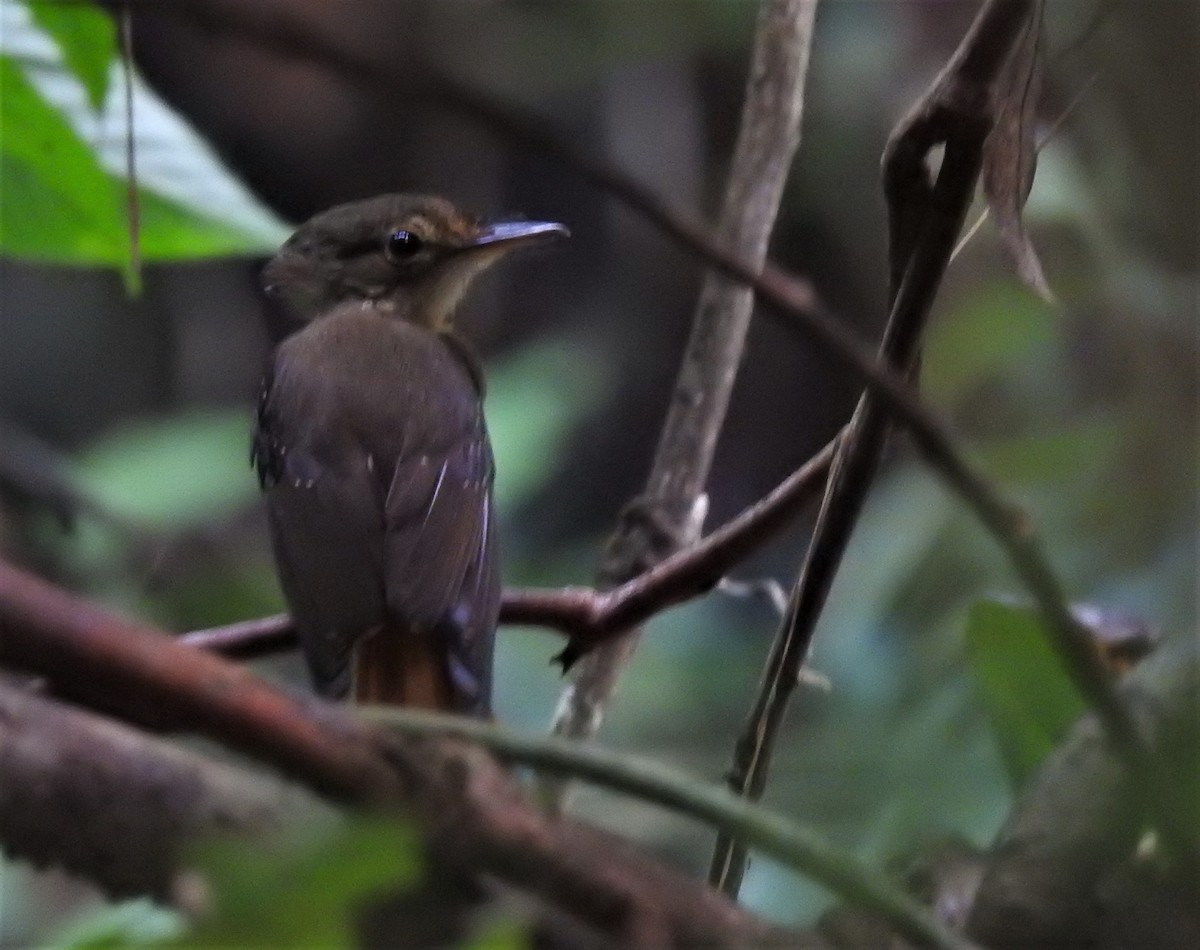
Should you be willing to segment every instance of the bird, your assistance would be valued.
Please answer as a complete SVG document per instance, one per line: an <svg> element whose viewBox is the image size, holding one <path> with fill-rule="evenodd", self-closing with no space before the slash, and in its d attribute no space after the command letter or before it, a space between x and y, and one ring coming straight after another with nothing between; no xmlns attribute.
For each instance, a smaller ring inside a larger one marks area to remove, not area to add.
<svg viewBox="0 0 1200 950"><path fill-rule="evenodd" d="M480 219L435 196L387 194L330 208L300 226L262 270L263 290L306 324L274 349L264 373L251 440L251 460L262 488L279 579L317 692L329 698L439 710L479 717L490 717L493 643L501 592L493 492L494 458L483 413L484 382L478 359L454 327L454 311L478 274L515 249L564 237L570 232L558 222Z"/></svg>

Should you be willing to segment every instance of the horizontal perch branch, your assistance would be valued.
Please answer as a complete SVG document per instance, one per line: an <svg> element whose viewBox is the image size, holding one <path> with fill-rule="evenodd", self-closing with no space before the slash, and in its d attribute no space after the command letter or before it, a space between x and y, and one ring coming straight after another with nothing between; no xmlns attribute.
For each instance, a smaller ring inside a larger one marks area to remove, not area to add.
<svg viewBox="0 0 1200 950"><path fill-rule="evenodd" d="M747 556L778 533L819 490L826 476L836 443L835 439L753 506L693 546L674 555L619 587L602 591L586 587L555 589L518 589L505 591L501 612L501 623L543 626L566 634L570 640L559 658L568 667L578 656L617 632L644 621L660 611L708 591ZM243 659L273 653L297 645L289 617L278 615L185 634L180 638L188 645Z"/></svg>

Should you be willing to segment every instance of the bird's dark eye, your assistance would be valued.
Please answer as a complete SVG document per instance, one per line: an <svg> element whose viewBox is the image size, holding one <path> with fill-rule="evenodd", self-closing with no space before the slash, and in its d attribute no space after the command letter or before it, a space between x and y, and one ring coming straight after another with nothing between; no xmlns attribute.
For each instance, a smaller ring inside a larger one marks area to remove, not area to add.
<svg viewBox="0 0 1200 950"><path fill-rule="evenodd" d="M423 241L415 234L406 230L400 229L391 233L387 239L386 250L389 257L396 260L405 260L414 256L423 246Z"/></svg>

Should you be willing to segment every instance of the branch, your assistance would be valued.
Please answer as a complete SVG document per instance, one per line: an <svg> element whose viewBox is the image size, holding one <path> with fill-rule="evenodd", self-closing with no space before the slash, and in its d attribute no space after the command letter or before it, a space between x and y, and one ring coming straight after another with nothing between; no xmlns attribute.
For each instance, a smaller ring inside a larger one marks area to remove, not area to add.
<svg viewBox="0 0 1200 950"><path fill-rule="evenodd" d="M571 638L558 658L568 669L577 657L592 647L667 608L710 591L734 566L781 531L811 498L826 477L836 443L836 438L755 504L698 543L675 554L622 585L605 591L583 588L506 590L503 598L500 623L541 626L556 630ZM295 631L285 614L184 634L179 639L190 646L213 651L232 658L249 659L296 647Z"/></svg>
<svg viewBox="0 0 1200 950"><path fill-rule="evenodd" d="M653 761L558 738L530 737L493 724L444 715L392 707L377 707L365 710L366 717L403 733L452 735L476 742L496 753L501 759L558 775L580 778L650 801L734 833L776 859L804 873L836 893L842 894L866 911L878 914L899 932L924 945L963 950L972 944L945 929L929 912L892 883L829 845L809 828Z"/></svg>
<svg viewBox="0 0 1200 950"><path fill-rule="evenodd" d="M507 623L534 623L553 627L568 634L570 640L558 658L566 669L591 649L645 621L658 612L711 590L742 560L781 530L813 495L826 478L837 442L836 438L762 499L698 543L674 554L630 580L610 590L518 591L505 598L501 619Z"/></svg>
<svg viewBox="0 0 1200 950"><path fill-rule="evenodd" d="M328 809L301 788L227 765L107 719L55 702L0 676L0 841L8 854L40 866L59 866L92 880L114 897L148 894L168 899L183 849L197 838L218 833L258 835L277 829L287 820L311 820Z"/></svg>
<svg viewBox="0 0 1200 950"><path fill-rule="evenodd" d="M599 574L601 587L622 584L699 536L703 515L696 514L726 414L754 304L753 290L712 271L705 278L665 422L643 494L631 503L607 546ZM756 268L762 267L791 162L799 144L805 85L817 0L761 0L740 126L716 235L717 240ZM591 738L598 730L618 679L636 647L641 628L633 627L586 655L570 685L564 690L554 717L553 733L578 739ZM561 808L567 789L562 782L543 783L543 798Z"/></svg>
<svg viewBox="0 0 1200 950"><path fill-rule="evenodd" d="M182 645L160 631L120 619L0 561L0 665L42 676L58 695L74 698L143 726L196 733L279 769L287 776L339 803L389 809L401 806L426 829L431 853L464 873L494 877L633 945L658 946L789 944L796 936L767 926L713 892L649 860L615 837L570 821L549 819L534 809L492 757L456 741L391 737L352 718L342 706L288 696L232 663Z"/></svg>
<svg viewBox="0 0 1200 950"><path fill-rule="evenodd" d="M884 162L891 237L891 310L880 347L879 364L901 374L916 366L922 332L974 191L982 160L983 143L991 126L992 95L986 94L991 75L969 80L948 69L936 82L915 113L926 119L939 110L948 114L935 138L924 135L924 127L910 119L901 122L889 145ZM879 465L890 426L890 413L870 390L862 396L838 453L814 531L784 618L773 643L758 694L735 750L728 783L733 791L757 800L765 789L776 736L809 651L822 610ZM998 24L983 25L990 13L986 7L951 62L962 64L970 59L970 50L981 43L1006 52L1026 20L1020 13ZM720 836L715 847L709 875L709 882L736 897L745 871L747 851L729 836ZM937 183L930 186L924 161L933 142L946 145ZM918 250L935 249L924 272L909 272ZM990 9L1013 12L1017 5L1003 3ZM914 128L923 129L919 143L910 143ZM1004 55L996 57L997 71L1004 62Z"/></svg>
<svg viewBox="0 0 1200 950"><path fill-rule="evenodd" d="M888 415L905 424L926 461L966 502L1000 544L1045 617L1053 644L1077 688L1097 711L1113 743L1132 770L1146 776L1146 802L1161 830L1181 853L1196 847L1188 830L1180 825L1177 793L1117 697L1106 668L1090 645L1087 631L1072 614L1028 519L958 452L948 434L899 379L916 357L919 330L934 300L974 190L991 121L991 84L1030 12L1033 0L991 0L981 11L965 40L935 85L893 135L885 155L885 186L890 208L894 302L882 349L895 368L866 363L855 345L835 348L865 376L868 388L835 464L816 534L829 540L811 545L783 630L772 651L760 696L735 755L734 786L758 795L764 786L770 750L798 672L805 659L815 624L874 468ZM713 875L734 885L738 862L726 842L714 857ZM938 143L946 148L936 183L930 187L924 159ZM784 303L765 277L757 284L771 303Z"/></svg>

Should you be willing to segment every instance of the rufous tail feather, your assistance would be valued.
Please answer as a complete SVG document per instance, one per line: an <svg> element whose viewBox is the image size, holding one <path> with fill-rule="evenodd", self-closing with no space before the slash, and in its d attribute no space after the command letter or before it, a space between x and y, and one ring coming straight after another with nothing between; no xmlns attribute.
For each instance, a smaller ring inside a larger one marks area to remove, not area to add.
<svg viewBox="0 0 1200 950"><path fill-rule="evenodd" d="M378 704L454 712L456 706L444 659L437 651L434 639L398 626L387 626L356 644L354 659L353 687L355 699L359 704Z"/></svg>

